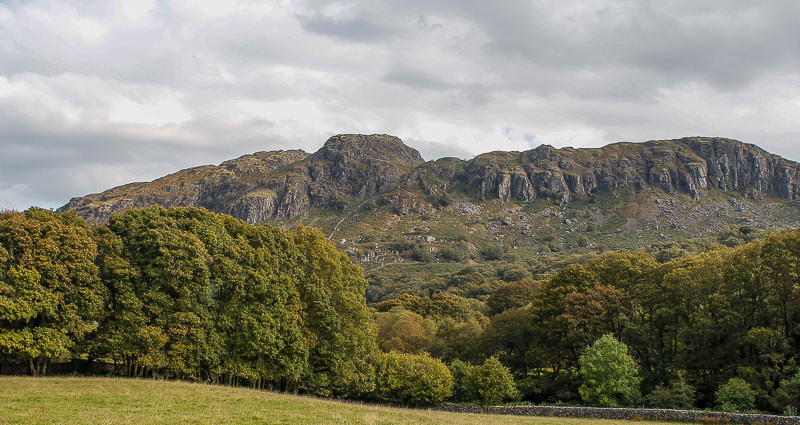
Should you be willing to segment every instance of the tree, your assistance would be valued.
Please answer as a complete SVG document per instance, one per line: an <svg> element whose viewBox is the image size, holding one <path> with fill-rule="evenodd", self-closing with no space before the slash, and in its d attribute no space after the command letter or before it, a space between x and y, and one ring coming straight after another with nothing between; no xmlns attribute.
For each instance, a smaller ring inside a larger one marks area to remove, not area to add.
<svg viewBox="0 0 800 425"><path fill-rule="evenodd" d="M611 334L606 334L597 340L580 359L580 372L584 382L579 391L584 401L588 404L593 405L615 407L626 407L634 405L640 398L639 386L640 380L637 367L633 359L628 353L628 348L624 343L617 341Z"/></svg>
<svg viewBox="0 0 800 425"><path fill-rule="evenodd" d="M202 239L209 233L213 217L206 210L181 208L167 210L159 206L127 212L110 218L109 228L120 240L122 246L120 255L135 272L131 274L130 286L122 291L128 299L123 307L132 307L132 317L125 315L143 329L136 343L138 351L130 355L158 375L179 377L198 376L211 363L215 363L215 328L210 316L212 303L210 287L211 277L209 251ZM126 328L132 323L118 323Z"/></svg>
<svg viewBox="0 0 800 425"><path fill-rule="evenodd" d="M489 357L481 366L473 366L468 369L466 375L463 379L464 386L469 394L482 405L494 405L504 400L512 399L518 394L513 379L509 370L504 366L494 357Z"/></svg>
<svg viewBox="0 0 800 425"><path fill-rule="evenodd" d="M520 280L508 283L499 286L487 301L487 305L491 314L499 314L509 309L523 307L533 301L536 292L541 283L530 278Z"/></svg>
<svg viewBox="0 0 800 425"><path fill-rule="evenodd" d="M0 214L0 350L4 355L18 358L27 362L34 376L44 375L51 360L77 354L89 336L96 331L96 321L104 308L106 293L98 278L98 269L94 262L98 250L91 236L91 228L73 212L61 214L38 208L31 208L22 213L14 212Z"/></svg>
<svg viewBox="0 0 800 425"><path fill-rule="evenodd" d="M465 402L470 399L470 395L465 383L465 378L473 366L463 361L456 359L448 366L452 376L454 385L452 392L452 399L457 402Z"/></svg>
<svg viewBox="0 0 800 425"><path fill-rule="evenodd" d="M374 360L377 350L372 315L366 304L364 294L367 284L362 269L356 266L327 239L319 230L307 227L297 227L291 235L298 252L299 279L298 283L305 337L310 346L309 363L311 376L308 386L313 392L323 395L337 395L360 396L374 390Z"/></svg>
<svg viewBox="0 0 800 425"><path fill-rule="evenodd" d="M720 387L715 394L715 398L719 409L724 411L741 412L745 412L752 411L755 407L755 393L747 382L740 378L734 377Z"/></svg>
<svg viewBox="0 0 800 425"><path fill-rule="evenodd" d="M773 399L773 403L774 407L783 412L794 412L794 417L800 405L800 372L799 372L789 378L781 381Z"/></svg>
<svg viewBox="0 0 800 425"><path fill-rule="evenodd" d="M376 318L377 340L379 347L385 351L395 351L409 353L418 353L427 348L434 340L437 329L436 325L432 320L424 318L418 314L400 307L394 307L390 311L379 313Z"/></svg>

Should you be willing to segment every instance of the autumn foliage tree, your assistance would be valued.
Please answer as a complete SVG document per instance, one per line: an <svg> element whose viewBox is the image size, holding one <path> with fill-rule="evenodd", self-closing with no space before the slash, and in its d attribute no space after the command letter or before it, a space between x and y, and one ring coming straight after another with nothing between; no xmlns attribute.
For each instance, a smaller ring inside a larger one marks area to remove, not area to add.
<svg viewBox="0 0 800 425"><path fill-rule="evenodd" d="M73 213L59 214L47 210L32 208L23 213L9 212L0 215L0 348L5 356L26 361L33 376L45 374L49 361L78 354L87 338L96 332L96 320L105 304L106 290L100 283L97 266L94 262L97 250L90 227Z"/></svg>
<svg viewBox="0 0 800 425"><path fill-rule="evenodd" d="M302 227L290 232L269 226L251 226L229 216L216 215L202 209L150 207L114 215L107 226L91 227L73 213L60 214L38 209L0 215L0 346L5 358L30 361L32 374L45 374L48 360L82 356L112 359L126 375L187 378L318 393L355 396L373 391L375 342L371 316L363 296L366 283L362 273L318 231Z"/></svg>

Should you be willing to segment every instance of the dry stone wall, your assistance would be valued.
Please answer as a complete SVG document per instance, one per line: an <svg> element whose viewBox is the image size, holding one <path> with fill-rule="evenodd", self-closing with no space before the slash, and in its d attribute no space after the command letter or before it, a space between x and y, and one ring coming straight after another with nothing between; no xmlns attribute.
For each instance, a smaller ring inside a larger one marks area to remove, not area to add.
<svg viewBox="0 0 800 425"><path fill-rule="evenodd" d="M752 425L753 424L791 425L800 424L800 416L783 416L763 414L743 414L689 410L617 408L581 407L549 406L502 406L482 407L471 405L446 404L438 407L437 410L459 413L480 413L512 415L558 417L636 420L682 422L724 423Z"/></svg>

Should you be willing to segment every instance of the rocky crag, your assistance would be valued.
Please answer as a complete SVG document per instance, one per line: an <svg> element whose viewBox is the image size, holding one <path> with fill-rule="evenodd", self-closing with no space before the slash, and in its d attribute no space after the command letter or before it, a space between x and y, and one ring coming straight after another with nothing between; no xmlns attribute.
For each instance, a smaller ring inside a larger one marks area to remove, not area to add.
<svg viewBox="0 0 800 425"><path fill-rule="evenodd" d="M319 151L309 154L299 150L260 152L224 162L217 166L202 166L183 170L148 183L132 183L95 194L74 198L60 210L74 210L89 221L104 223L116 211L157 204L164 206L199 206L253 223L292 218L312 209L342 210L351 200L364 200L378 194L396 215L423 214L452 204L455 196L477 203L488 200L531 202L542 197L563 203L586 198L603 189L659 190L669 194L683 193L698 201L710 190L743 191L750 197L773 196L792 201L800 200L800 170L797 163L769 153L756 146L729 139L697 137L639 143L617 143L594 149L554 148L546 145L524 152L492 152L467 160L448 158L425 162L417 151L403 144L400 139L386 135L338 135L330 138Z"/></svg>

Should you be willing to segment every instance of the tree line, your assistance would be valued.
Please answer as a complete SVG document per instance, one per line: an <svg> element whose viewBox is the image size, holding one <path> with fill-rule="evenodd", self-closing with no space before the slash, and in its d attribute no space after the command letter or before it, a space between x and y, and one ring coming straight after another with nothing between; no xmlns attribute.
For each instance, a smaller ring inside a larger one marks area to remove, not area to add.
<svg viewBox="0 0 800 425"><path fill-rule="evenodd" d="M22 213L6 213L0 216L0 347L4 361L27 361L32 375L44 375L49 361L66 358L109 359L120 365L125 375L183 378L288 390L354 396L372 391L376 355L372 318L362 295L366 284L362 273L318 231L307 227L288 231L268 226L251 226L227 216L216 215L200 209L152 207L113 216L107 226L90 226L72 213L59 214L41 209L30 209Z"/></svg>
<svg viewBox="0 0 800 425"><path fill-rule="evenodd" d="M362 272L318 230L306 227L285 230L270 226L252 226L228 216L214 214L203 209L150 207L113 215L106 226L91 226L72 212L61 214L39 208L0 214L0 349L4 374L7 363L26 363L33 376L45 376L51 362L72 359L113 362L117 371L124 376L194 380L312 394L419 405L440 403L453 395L454 378L446 363L427 354L378 350L373 312L367 307L364 294L367 283ZM484 368L465 366L477 387Z"/></svg>
<svg viewBox="0 0 800 425"><path fill-rule="evenodd" d="M610 252L588 259L578 258L543 279L532 278L541 274L517 265L499 273L496 282L476 268L468 267L451 275L446 291L425 296L407 294L376 304L377 341L380 349L430 354L449 363L454 377L458 375L452 365L458 360L476 365L494 357L512 372L519 399L537 403L583 403L593 405L644 406L666 408L715 408L793 413L800 404L800 233L794 230L763 235L737 247L710 244L698 254L663 255L663 250L648 249L638 252ZM601 394L587 381L592 380L602 387L600 376L611 376L613 367L592 374L587 362L580 363L593 345L607 336L622 345L631 362L616 359L614 363L630 365L633 387L626 389L626 396ZM464 288L492 287L488 294L464 299ZM460 392L456 378L455 395Z"/></svg>
<svg viewBox="0 0 800 425"><path fill-rule="evenodd" d="M638 368L637 397L627 397L623 403L675 408L720 407L719 391L732 383L745 384L753 399L750 409L775 412L794 411L800 404L800 252L800 232L776 233L737 248L718 247L699 254L661 263L645 253L607 253L584 264L569 265L549 279L536 283L536 289L525 305L509 308L491 317L483 336L487 350L511 368L525 397L534 401L586 401L586 376L582 375L581 360L588 348L605 335L625 345ZM508 284L506 293L499 290L494 293L506 300L529 293L527 287L514 288Z"/></svg>
<svg viewBox="0 0 800 425"><path fill-rule="evenodd" d="M445 291L427 296L405 295L367 307L364 294L367 285L362 271L317 230L301 227L291 230L252 225L200 209L150 207L114 215L106 226L91 226L74 214L35 209L0 214L0 351L4 362L25 362L33 375L45 375L50 361L73 358L113 361L123 375L189 379L323 395L427 405L447 400L492 403L512 399L604 405L643 405L668 408L714 407L784 412L800 407L800 290L800 232L776 233L735 248L718 247L676 259L643 253L614 252L564 266L545 280L536 280L532 272L515 268L502 272L503 281L485 285L478 271L468 268L453 274ZM606 379L629 383L608 393ZM465 298L459 288L474 285L476 298Z"/></svg>

